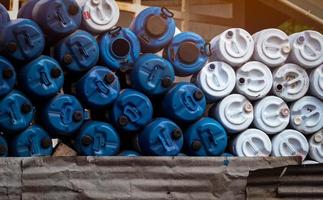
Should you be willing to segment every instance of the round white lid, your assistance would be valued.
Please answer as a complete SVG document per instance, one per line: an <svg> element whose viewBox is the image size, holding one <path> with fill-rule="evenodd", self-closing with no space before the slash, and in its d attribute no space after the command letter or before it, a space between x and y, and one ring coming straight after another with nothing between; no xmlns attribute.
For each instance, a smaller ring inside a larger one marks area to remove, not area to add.
<svg viewBox="0 0 323 200"><path fill-rule="evenodd" d="M320 131L312 135L310 139L309 140L309 156L314 160L320 163L323 163L323 130L320 130Z"/></svg>
<svg viewBox="0 0 323 200"><path fill-rule="evenodd" d="M313 95L322 100L323 100L323 64L321 65L311 72L310 77L310 90L312 94Z"/></svg>

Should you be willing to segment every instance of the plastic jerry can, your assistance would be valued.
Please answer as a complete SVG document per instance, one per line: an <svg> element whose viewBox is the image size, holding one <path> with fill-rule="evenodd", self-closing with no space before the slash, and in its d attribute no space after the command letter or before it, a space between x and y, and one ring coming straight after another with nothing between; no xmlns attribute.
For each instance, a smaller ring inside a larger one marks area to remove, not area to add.
<svg viewBox="0 0 323 200"><path fill-rule="evenodd" d="M81 7L82 17L81 28L90 32L95 33L101 33L106 31L114 26L115 26L118 21L120 14L119 8L115 0L76 0L76 1L79 5Z"/></svg>
<svg viewBox="0 0 323 200"><path fill-rule="evenodd" d="M309 145L307 141L307 140L303 134L295 130L289 129L287 129L282 132L276 135L272 138L272 156L278 157L283 156L301 156L303 161L305 159L309 151Z"/></svg>
<svg viewBox="0 0 323 200"><path fill-rule="evenodd" d="M75 139L75 144L76 148L80 155L91 156L110 156L115 155L118 153L120 146L120 139L118 134L115 130L110 124L102 122L96 121L91 121L84 124L77 135Z"/></svg>
<svg viewBox="0 0 323 200"><path fill-rule="evenodd" d="M232 69L233 68L224 62L212 61L214 62L207 63L197 75L196 77L192 78L192 82L193 82L203 91L205 95L207 100L211 102L216 101L223 98L228 95L232 92L235 86L236 76L235 71Z"/></svg>
<svg viewBox="0 0 323 200"><path fill-rule="evenodd" d="M207 62L208 58L211 54L210 44L205 42L205 40L199 35L195 33L191 32L184 32L175 36L171 41L167 47L163 52L164 54L164 58L171 62L173 64L175 72L177 76L187 76L199 72L206 62Z"/></svg>
<svg viewBox="0 0 323 200"><path fill-rule="evenodd" d="M323 64L311 71L310 78L310 90L311 94L322 100L323 100Z"/></svg>
<svg viewBox="0 0 323 200"><path fill-rule="evenodd" d="M7 95L10 91L11 92L16 82L16 73L14 68L10 62L5 58L1 56L0 57L0 97Z"/></svg>
<svg viewBox="0 0 323 200"><path fill-rule="evenodd" d="M318 131L323 128L323 102L318 99L314 97L310 96L306 96L302 98L293 103L290 108L291 112L291 118L290 123L293 128L303 133L304 134L311 134Z"/></svg>
<svg viewBox="0 0 323 200"><path fill-rule="evenodd" d="M151 121L153 113L153 107L151 102L148 97L141 93L137 91L130 89L126 89L120 92L119 96L115 102L111 111L111 119L117 128L123 131L130 132L138 131Z"/></svg>
<svg viewBox="0 0 323 200"><path fill-rule="evenodd" d="M235 133L240 132L248 128L252 122L254 118L253 107L249 100L247 98L242 95L238 94L231 94L220 101L217 105L215 104L211 109L209 115L209 116L218 120L226 129L229 133Z"/></svg>
<svg viewBox="0 0 323 200"><path fill-rule="evenodd" d="M8 145L6 140L1 134L0 137L0 157L4 157L8 156Z"/></svg>
<svg viewBox="0 0 323 200"><path fill-rule="evenodd" d="M199 88L192 84L182 82L175 85L166 93L162 102L162 108L165 115L171 119L179 123L189 123L194 121L200 118L204 114L206 107L206 101L205 97L203 93Z"/></svg>
<svg viewBox="0 0 323 200"><path fill-rule="evenodd" d="M41 56L36 59L27 64L28 65L23 66L19 73L19 80L22 88L26 94L35 99L40 98L44 98L54 96L60 91L63 86L64 82L64 76L63 71L60 66L58 62L54 59L48 56Z"/></svg>
<svg viewBox="0 0 323 200"><path fill-rule="evenodd" d="M8 12L6 8L1 4L0 5L0 28L5 25L10 21L10 17Z"/></svg>
<svg viewBox="0 0 323 200"><path fill-rule="evenodd" d="M141 45L141 51L144 53L156 53L165 47L166 47L173 37L175 33L175 27L176 29L175 21L173 18L174 14L166 8L154 7L149 7L140 12L138 16L131 22L130 28L138 37L140 41Z"/></svg>
<svg viewBox="0 0 323 200"><path fill-rule="evenodd" d="M254 106L254 119L253 123L255 127L263 131L268 134L274 134L278 133L282 131L288 126L290 118L290 111L287 104L280 98L275 96L267 96L261 100L257 101Z"/></svg>
<svg viewBox="0 0 323 200"><path fill-rule="evenodd" d="M320 131L312 135L310 139L309 140L309 156L314 160L320 163L323 163L323 130L320 130Z"/></svg>
<svg viewBox="0 0 323 200"><path fill-rule="evenodd" d="M52 139L46 131L41 127L37 125L33 125L16 136L14 137L10 143L10 152L12 156L22 157L41 156L49 156L52 154L53 148L52 143Z"/></svg>
<svg viewBox="0 0 323 200"><path fill-rule="evenodd" d="M253 55L253 59L257 61L261 62L270 67L275 67L280 66L286 61L291 50L291 47L288 38L287 34L282 31L278 29L275 29L271 28L269 29L265 29L258 32L251 36L254 38L255 46Z"/></svg>
<svg viewBox="0 0 323 200"><path fill-rule="evenodd" d="M73 32L78 29L81 23L82 16L81 15L81 10L78 4L73 0L39 0L34 7L32 13L32 17L42 28L46 35L50 36L54 38L61 38Z"/></svg>
<svg viewBox="0 0 323 200"><path fill-rule="evenodd" d="M130 150L123 150L125 151L121 151L118 155L118 156L133 157L141 156L141 154L136 151Z"/></svg>
<svg viewBox="0 0 323 200"><path fill-rule="evenodd" d="M76 95L80 100L83 103L87 106L94 109L98 109L103 108L109 106L114 103L118 96L120 91L120 86L118 78L114 73L107 68L100 66L96 66L84 75L75 85L75 91Z"/></svg>
<svg viewBox="0 0 323 200"><path fill-rule="evenodd" d="M225 130L222 125L218 122L211 118L205 117L207 118L203 118L189 126L184 135L184 141L187 152L188 155L195 156L219 156L224 153L224 151L227 145L227 135Z"/></svg>
<svg viewBox="0 0 323 200"><path fill-rule="evenodd" d="M138 58L140 54L140 44L139 40L135 34L130 29L126 28L122 28L118 26L109 30L109 31L100 37L99 41L100 53L100 57L103 63L107 66L113 70L118 70L122 67L131 66L135 63Z"/></svg>
<svg viewBox="0 0 323 200"><path fill-rule="evenodd" d="M91 69L95 65L96 65L99 59L99 47L96 40L92 35L87 32L79 30L60 41L55 47L55 58L65 67L69 70L76 72L85 71Z"/></svg>
<svg viewBox="0 0 323 200"><path fill-rule="evenodd" d="M272 87L273 77L272 79L272 74L269 68L264 64L260 62L256 61L250 61L252 62L248 62L241 67L236 71L236 88L237 92L243 95L249 99L250 100L255 100L260 99L266 96L270 91Z"/></svg>
<svg viewBox="0 0 323 200"><path fill-rule="evenodd" d="M1 48L0 46L2 52L7 55L11 58L18 61L28 61L40 56L44 49L45 43L44 36L41 29L36 23L31 20L27 19L17 19L11 21L5 25L0 33L0 40Z"/></svg>
<svg viewBox="0 0 323 200"><path fill-rule="evenodd" d="M273 87L272 89L274 94L282 99L287 102L295 101L299 99L304 96L307 92L309 88L309 78L305 70L296 64L289 63L280 67L273 72Z"/></svg>
<svg viewBox="0 0 323 200"><path fill-rule="evenodd" d="M232 150L234 154L235 155L239 157L266 157L270 155L272 150L272 146L271 141L267 134L264 132L260 130L256 129L248 129L236 136L234 139L232 143Z"/></svg>
<svg viewBox="0 0 323 200"><path fill-rule="evenodd" d="M34 117L35 108L27 97L19 91L14 90L11 92L2 99L0 101L0 129L6 133L7 134L15 133L23 130L27 128L31 123Z"/></svg>
<svg viewBox="0 0 323 200"><path fill-rule="evenodd" d="M42 111L42 120L47 130L51 131L54 135L70 136L76 131L80 128L84 121L89 118L88 113L82 106L78 100L74 96L65 94L60 94L55 97L48 102Z"/></svg>
<svg viewBox="0 0 323 200"><path fill-rule="evenodd" d="M295 63L307 69L313 68L323 63L323 37L321 33L312 30L308 30L302 32L296 33L289 36L289 40L292 48L290 55L288 59L289 62Z"/></svg>
<svg viewBox="0 0 323 200"><path fill-rule="evenodd" d="M41 0L29 0L25 2L24 2L20 8L18 12L17 18L20 18L33 19L33 15L32 14L34 6L35 8L36 3L37 3Z"/></svg>
<svg viewBox="0 0 323 200"><path fill-rule="evenodd" d="M145 127L142 132L138 134L136 140L135 138L135 143L136 147L139 151L145 155L154 156L176 156L181 151L183 144L183 135L182 131L178 125L171 121L165 118L158 118L153 121L147 125Z"/></svg>
<svg viewBox="0 0 323 200"><path fill-rule="evenodd" d="M212 61L222 61L227 63L234 67L240 66L249 60L253 54L254 50L254 41L252 37L248 32L243 29L239 28L232 28L225 31L211 40L211 45L212 55L209 60Z"/></svg>
<svg viewBox="0 0 323 200"><path fill-rule="evenodd" d="M175 75L172 64L166 60L156 55L152 54L143 54L137 61L133 67L131 74L131 82L133 87L138 90L141 91L149 96L160 95L168 91L172 85L175 79Z"/></svg>

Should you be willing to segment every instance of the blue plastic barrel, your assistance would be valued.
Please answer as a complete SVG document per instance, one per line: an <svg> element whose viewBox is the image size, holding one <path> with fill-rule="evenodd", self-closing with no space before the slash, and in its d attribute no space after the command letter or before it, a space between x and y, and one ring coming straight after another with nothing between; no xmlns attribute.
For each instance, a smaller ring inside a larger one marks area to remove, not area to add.
<svg viewBox="0 0 323 200"><path fill-rule="evenodd" d="M16 136L14 137L10 143L10 152L12 156L22 157L41 156L49 156L52 154L53 148L52 143L52 139L46 131L41 127L37 125L33 125Z"/></svg>
<svg viewBox="0 0 323 200"><path fill-rule="evenodd" d="M184 144L186 148L188 155L195 156L218 156L224 153L224 151L227 145L227 134L225 130L222 125L218 122L211 118L206 117L201 119L193 124L185 131L184 136Z"/></svg>
<svg viewBox="0 0 323 200"><path fill-rule="evenodd" d="M20 18L20 19L13 20L6 24L0 32L0 49L2 53L17 61L28 61L36 58L42 54L45 45L45 41L43 33L39 26L33 21L28 19L24 19Z"/></svg>
<svg viewBox="0 0 323 200"><path fill-rule="evenodd" d="M156 53L165 47L166 47L173 37L175 33L175 27L176 29L175 21L173 18L173 13L169 11L169 10L165 8L155 7L150 7L143 10L131 23L130 28L138 37L140 41L141 45L141 51L144 53Z"/></svg>
<svg viewBox="0 0 323 200"><path fill-rule="evenodd" d="M207 61L209 56L211 55L210 44L205 42L205 40L199 35L195 33L191 32L184 32L175 36L167 47L164 51L164 57L173 64L175 70L176 76L186 76L191 75L200 71L203 67Z"/></svg>
<svg viewBox="0 0 323 200"><path fill-rule="evenodd" d="M20 8L18 12L18 13L17 17L19 18L23 18L32 19L33 17L33 8L35 7L36 3L37 3L41 0L29 0L25 2L24 3Z"/></svg>
<svg viewBox="0 0 323 200"><path fill-rule="evenodd" d="M92 121L84 124L77 135L75 141L75 146L80 155L91 156L110 156L115 155L118 153L120 146L120 139L118 134L114 128L110 124L102 122L96 121Z"/></svg>
<svg viewBox="0 0 323 200"><path fill-rule="evenodd" d="M61 136L70 136L81 127L85 119L88 119L88 112L84 110L77 98L71 95L62 94L55 97L48 102L42 111L42 120L47 130L56 135Z"/></svg>
<svg viewBox="0 0 323 200"><path fill-rule="evenodd" d="M109 106L114 103L118 96L120 91L120 86L118 78L114 73L107 68L101 66L97 66L93 68L78 81L75 85L76 91L76 95L81 101L83 103L87 106L93 109L98 109L103 108Z"/></svg>
<svg viewBox="0 0 323 200"><path fill-rule="evenodd" d="M137 91L130 89L126 89L121 91L119 96L115 102L111 111L110 115L111 119L116 127L122 131L131 132L138 131L151 121L153 113L153 107L151 102L148 97L141 93Z"/></svg>
<svg viewBox="0 0 323 200"><path fill-rule="evenodd" d="M138 90L150 96L160 95L168 91L175 79L175 75L172 64L166 60L156 55L152 54L143 54L137 61L133 67L131 74L131 82L133 87Z"/></svg>
<svg viewBox="0 0 323 200"><path fill-rule="evenodd" d="M4 131L6 134L10 135L17 132L21 131L27 128L31 123L34 117L35 108L27 97L19 91L14 90L11 92L2 99L0 101L0 130Z"/></svg>
<svg viewBox="0 0 323 200"><path fill-rule="evenodd" d="M8 156L8 145L6 139L2 136L4 135L0 135L0 157L4 157Z"/></svg>
<svg viewBox="0 0 323 200"><path fill-rule="evenodd" d="M166 94L162 102L162 108L164 115L175 121L179 123L190 123L200 118L204 114L206 107L206 101L205 97L203 93L199 88L194 85L189 83L185 83L181 82L173 86Z"/></svg>
<svg viewBox="0 0 323 200"><path fill-rule="evenodd" d="M154 156L175 156L180 153L183 145L183 135L180 127L173 122L165 118L158 118L153 121L147 125L145 127L141 133L137 136L135 144L139 151L145 155Z"/></svg>
<svg viewBox="0 0 323 200"><path fill-rule="evenodd" d="M76 72L82 71L86 71L90 69L95 65L96 65L99 59L99 47L95 38L89 33L84 31L79 30L68 36L59 42L55 47L55 58L60 62L62 66L66 67L68 70Z"/></svg>
<svg viewBox="0 0 323 200"><path fill-rule="evenodd" d="M135 34L131 30L127 28L115 27L100 37L99 41L100 53L100 57L103 63L107 66L113 70L118 70L122 67L127 66L131 66L135 63L139 56L140 52L140 44L139 40Z"/></svg>
<svg viewBox="0 0 323 200"><path fill-rule="evenodd" d="M125 150L121 152L117 155L119 156L132 157L136 157L141 156L141 154L135 151L131 150Z"/></svg>
<svg viewBox="0 0 323 200"><path fill-rule="evenodd" d="M27 64L28 65L23 66L19 73L19 79L21 86L25 93L29 95L34 99L45 98L49 97L54 96L58 93L63 86L64 82L64 76L63 71L60 66L58 62L54 59L48 56L41 56L36 59Z"/></svg>
<svg viewBox="0 0 323 200"><path fill-rule="evenodd" d="M1 28L1 27L5 25L10 21L10 17L8 12L6 8L1 4L0 5L0 30Z"/></svg>
<svg viewBox="0 0 323 200"><path fill-rule="evenodd" d="M5 58L1 56L0 57L0 97L7 95L10 91L11 92L16 82L16 73L14 68L10 62Z"/></svg>

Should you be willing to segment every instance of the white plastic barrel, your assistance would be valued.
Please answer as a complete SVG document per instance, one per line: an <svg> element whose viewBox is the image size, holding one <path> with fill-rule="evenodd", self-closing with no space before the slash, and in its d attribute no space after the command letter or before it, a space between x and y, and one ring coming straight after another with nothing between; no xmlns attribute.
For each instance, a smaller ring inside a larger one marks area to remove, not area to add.
<svg viewBox="0 0 323 200"><path fill-rule="evenodd" d="M272 146L271 141L267 134L260 130L256 129L248 129L241 133L233 140L232 145L232 153L237 156L242 157L256 157L260 156L265 157L270 155L271 154Z"/></svg>
<svg viewBox="0 0 323 200"><path fill-rule="evenodd" d="M234 71L231 66L230 66L224 62L221 62L215 61L213 62L207 63L198 74L196 77L196 82L195 82L198 87L201 88L209 101L215 101L221 99L230 94L233 90L235 86L235 80L236 76Z"/></svg>
<svg viewBox="0 0 323 200"><path fill-rule="evenodd" d="M291 118L290 123L293 128L303 133L304 134L311 134L318 131L323 128L323 102L318 99L314 97L310 96L306 96L302 98L293 103L290 108L291 116Z"/></svg>
<svg viewBox="0 0 323 200"><path fill-rule="evenodd" d="M253 112L253 107L249 100L245 97L243 95L237 94L231 94L220 101L217 105L215 109L213 114L216 119L226 128L228 132L233 133L237 133L242 131L248 128L252 122L254 117Z"/></svg>
<svg viewBox="0 0 323 200"><path fill-rule="evenodd" d="M272 156L280 157L281 156L301 156L303 161L305 159L309 151L309 145L304 135L298 131L290 129L287 129L282 132L276 135L272 138Z"/></svg>
<svg viewBox="0 0 323 200"><path fill-rule="evenodd" d="M260 31L256 33L252 36L255 42L255 47L253 55L253 59L255 60L263 63L270 67L276 67L282 65L287 59L291 49L288 38L288 35L282 31L278 29L274 29L272 28L270 29L265 29Z"/></svg>
<svg viewBox="0 0 323 200"><path fill-rule="evenodd" d="M288 126L290 117L290 111L287 104L280 98L275 96L268 96L260 100L254 104L254 118L253 125L257 128L263 131L268 134L274 134L278 133L282 131Z"/></svg>
<svg viewBox="0 0 323 200"><path fill-rule="evenodd" d="M289 40L291 45L291 51L288 60L290 62L295 63L307 69L313 68L323 63L323 38L322 34L316 31L310 30L306 30L308 31L298 32L300 33L295 33L289 36Z"/></svg>
<svg viewBox="0 0 323 200"><path fill-rule="evenodd" d="M310 78L310 90L311 94L322 100L323 100L323 64L311 71Z"/></svg>
<svg viewBox="0 0 323 200"><path fill-rule="evenodd" d="M270 91L272 87L272 74L269 68L264 64L260 62L256 61L252 61L246 63L236 71L236 88L237 92L245 96L250 100L255 100L260 99L267 95Z"/></svg>
<svg viewBox="0 0 323 200"><path fill-rule="evenodd" d="M320 131L312 135L310 139L309 140L309 155L311 158L312 159L320 163L323 163L323 130L320 130Z"/></svg>
<svg viewBox="0 0 323 200"><path fill-rule="evenodd" d="M273 93L288 102L295 101L299 99L304 96L307 92L309 88L309 78L305 70L296 64L289 63L280 67L273 72Z"/></svg>
<svg viewBox="0 0 323 200"><path fill-rule="evenodd" d="M246 30L239 28L232 28L225 31L219 35L213 38L210 43L211 44L212 56L210 57L210 61L222 61L227 63L234 67L240 66L246 62L250 59L253 53L254 49L254 42L252 37Z"/></svg>

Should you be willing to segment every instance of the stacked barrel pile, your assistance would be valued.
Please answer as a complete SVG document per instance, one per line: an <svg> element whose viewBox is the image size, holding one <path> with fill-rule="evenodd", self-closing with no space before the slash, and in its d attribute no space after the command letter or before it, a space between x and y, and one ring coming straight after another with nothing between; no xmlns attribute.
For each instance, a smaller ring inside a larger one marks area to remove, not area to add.
<svg viewBox="0 0 323 200"><path fill-rule="evenodd" d="M2 133L0 139L0 154L4 156L42 156L51 155L53 151L52 141L54 138L76 150L79 155L110 156L114 155L131 156L145 155L152 156L175 156L179 155L200 156L210 156L233 155L242 157L263 156L289 156L296 155L323 163L323 103L323 36L315 31L305 31L288 36L278 29L266 29L252 35L240 28L229 29L217 36L209 43L196 33L176 31L176 24L172 12L165 8L153 7L143 10L132 22L129 28L115 27L119 17L119 10L116 3L110 0L30 0L19 10L18 19L10 20L3 6L0 10L0 129Z"/></svg>

